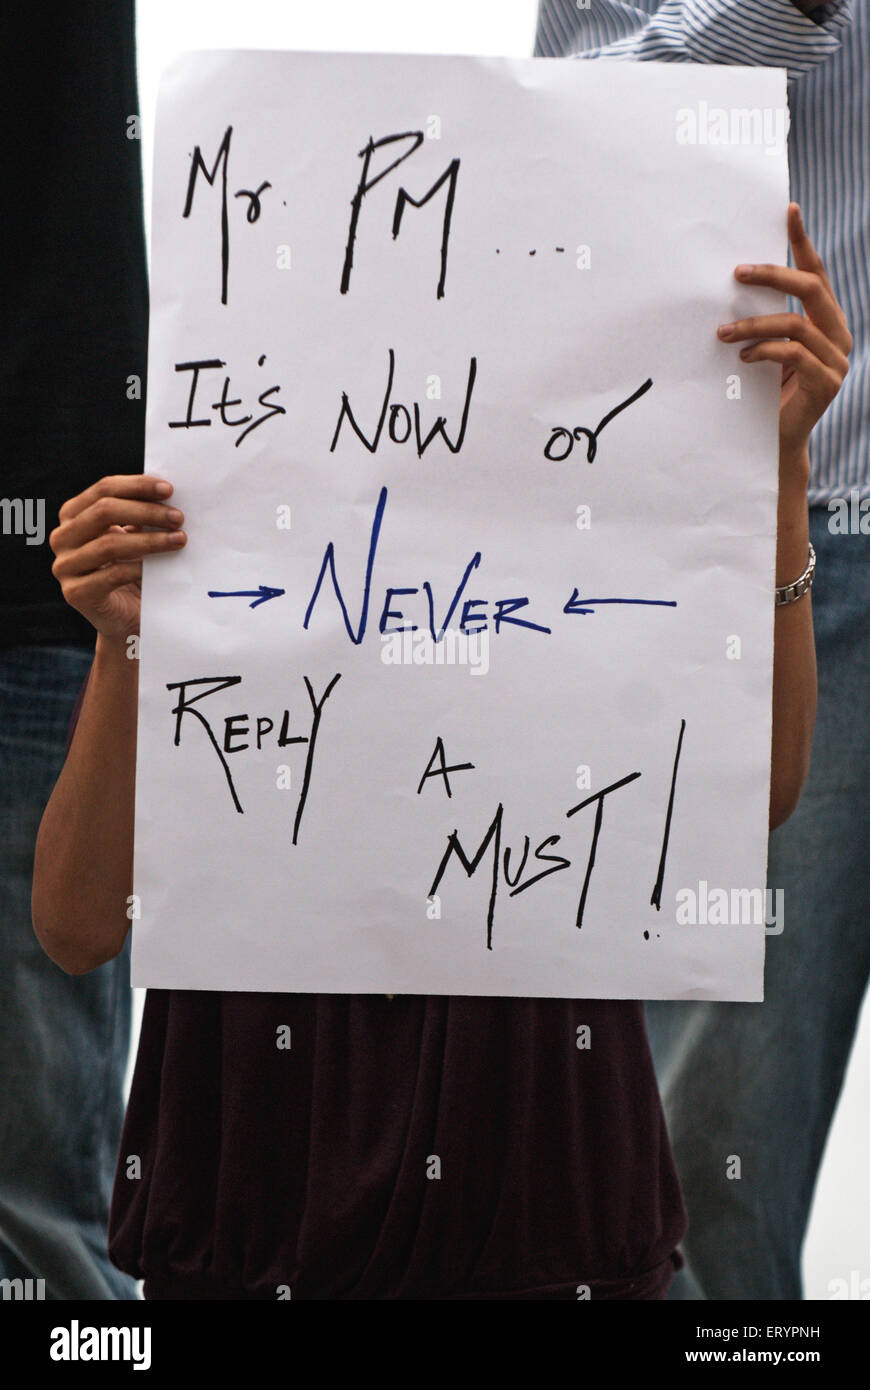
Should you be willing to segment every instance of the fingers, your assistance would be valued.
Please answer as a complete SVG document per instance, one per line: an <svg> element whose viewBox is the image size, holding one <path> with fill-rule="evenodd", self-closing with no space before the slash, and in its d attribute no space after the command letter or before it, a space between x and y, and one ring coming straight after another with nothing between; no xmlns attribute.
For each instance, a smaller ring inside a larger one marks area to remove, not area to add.
<svg viewBox="0 0 870 1390"><path fill-rule="evenodd" d="M74 517L100 499L108 497L123 498L132 498L149 501L164 499L172 494L173 488L171 484L152 475L113 475L102 478L81 493L65 502L60 509L59 520L63 522Z"/></svg>
<svg viewBox="0 0 870 1390"><path fill-rule="evenodd" d="M88 574L103 567L140 560L146 556L176 549L185 544L187 535L181 530L128 532L120 530L108 531L87 543L70 548L61 548L52 566L52 574L61 581L79 575Z"/></svg>
<svg viewBox="0 0 870 1390"><path fill-rule="evenodd" d="M114 495L102 495L74 513L64 515L64 507L60 511L61 523L49 536L49 544L56 555L62 550L78 547L113 528L131 525L171 530L177 528L183 520L182 512L161 502L131 499Z"/></svg>
<svg viewBox="0 0 870 1390"><path fill-rule="evenodd" d="M781 266L763 264L738 266L734 274L741 282L767 286L799 299L811 320L846 354L851 350L852 340L847 328L844 314L826 283L815 273Z"/></svg>
<svg viewBox="0 0 870 1390"><path fill-rule="evenodd" d="M817 274L822 279L833 296L833 292L822 259L817 252L805 228L799 204L790 202L787 214L787 230L795 267L803 271Z"/></svg>
<svg viewBox="0 0 870 1390"><path fill-rule="evenodd" d="M824 267L804 226L798 205L793 203L788 208L787 225L794 267L767 265L738 265L734 276L743 283L764 285L800 299L807 316L788 313L749 317L720 327L719 336L723 341L737 343L748 338L754 340L739 353L744 362L768 361L778 363L784 369L779 438L805 447L811 429L836 396L847 373L853 339Z"/></svg>
<svg viewBox="0 0 870 1390"><path fill-rule="evenodd" d="M58 525L48 538L55 557L52 570L68 603L82 613L105 638L117 641L138 629L142 567L143 560L148 556L184 547L187 537L180 528L184 515L165 501L174 492L170 482L147 475L106 476L61 506Z"/></svg>
<svg viewBox="0 0 870 1390"><path fill-rule="evenodd" d="M742 350L740 356L744 361L773 361L790 368L797 374L804 388L824 409L836 396L842 384L843 373L825 364L801 343L795 341L767 340Z"/></svg>
<svg viewBox="0 0 870 1390"><path fill-rule="evenodd" d="M90 574L66 579L63 586L64 596L69 603L80 611L87 611L106 599L113 590L124 584L141 583L142 567L141 562L111 564Z"/></svg>
<svg viewBox="0 0 870 1390"><path fill-rule="evenodd" d="M743 283L764 285L790 295L800 300L810 319L840 352L846 355L851 351L852 341L844 314L835 296L822 262L804 228L797 204L790 204L788 218L789 235L795 262L795 268L766 264L737 266L734 276Z"/></svg>
<svg viewBox="0 0 870 1390"><path fill-rule="evenodd" d="M734 343L748 339L788 339L801 343L822 362L839 371L844 377L848 369L848 358L826 335L809 320L798 314L784 314L752 317L720 326L718 336L725 341Z"/></svg>

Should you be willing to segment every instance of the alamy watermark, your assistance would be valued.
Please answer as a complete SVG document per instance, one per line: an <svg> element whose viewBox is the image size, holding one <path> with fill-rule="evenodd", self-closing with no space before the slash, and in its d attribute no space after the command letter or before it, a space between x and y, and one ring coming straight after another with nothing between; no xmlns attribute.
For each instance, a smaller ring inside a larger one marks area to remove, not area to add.
<svg viewBox="0 0 870 1390"><path fill-rule="evenodd" d="M427 629L406 629L381 634L381 662L390 665L460 665L468 667L472 675L486 675L489 670L489 630L483 629L469 632L447 628L439 639L435 640Z"/></svg>
<svg viewBox="0 0 870 1390"><path fill-rule="evenodd" d="M49 1355L52 1360L69 1362L118 1361L130 1362L134 1371L151 1369L151 1328L147 1326L82 1326L78 1319L72 1319L68 1326L59 1325L52 1329Z"/></svg>
<svg viewBox="0 0 870 1390"><path fill-rule="evenodd" d="M786 147L788 128L787 113L785 107L769 108L720 108L701 100L694 106L677 109L675 135L678 144L708 146L745 145L762 146L768 155L782 154Z"/></svg>
<svg viewBox="0 0 870 1390"><path fill-rule="evenodd" d="M861 498L858 488L851 488L848 497L835 497L828 501L827 508L829 515L827 525L830 534L857 534L870 535L870 498Z"/></svg>
<svg viewBox="0 0 870 1390"><path fill-rule="evenodd" d="M784 889L711 888L706 880L701 880L696 888L682 888L676 891L676 911L675 918L677 925L765 925L765 932L769 935L781 934L784 927Z"/></svg>
<svg viewBox="0 0 870 1390"><path fill-rule="evenodd" d="M0 529L3 535L25 535L27 545L42 545L45 538L45 498L7 498L0 498Z"/></svg>
<svg viewBox="0 0 870 1390"><path fill-rule="evenodd" d="M31 1277L23 1278L15 1277L13 1278L0 1278L0 1300L7 1301L40 1301L45 1299L45 1278L36 1279Z"/></svg>
<svg viewBox="0 0 870 1390"><path fill-rule="evenodd" d="M829 1280L828 1285L828 1298L832 1300L852 1300L865 1301L870 1300L870 1277L862 1276L862 1271L855 1269L851 1269L848 1279L844 1277L836 1277Z"/></svg>

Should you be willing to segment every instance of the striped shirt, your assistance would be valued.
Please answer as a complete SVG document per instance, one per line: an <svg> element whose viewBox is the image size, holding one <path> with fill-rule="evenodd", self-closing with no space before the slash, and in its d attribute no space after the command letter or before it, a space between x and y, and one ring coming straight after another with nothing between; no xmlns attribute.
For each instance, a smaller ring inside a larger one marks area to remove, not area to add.
<svg viewBox="0 0 870 1390"><path fill-rule="evenodd" d="M540 0L534 53L538 56L776 66L788 69L791 122L789 140L791 198L800 203L805 222L844 309L854 341L849 373L836 400L814 429L811 442L810 504L821 505L856 489L860 497L870 497L870 141L870 107L865 86L870 59L870 0L851 0L820 6L809 19L789 0L636 0L631 5L617 0L590 0L584 9L574 0Z"/></svg>

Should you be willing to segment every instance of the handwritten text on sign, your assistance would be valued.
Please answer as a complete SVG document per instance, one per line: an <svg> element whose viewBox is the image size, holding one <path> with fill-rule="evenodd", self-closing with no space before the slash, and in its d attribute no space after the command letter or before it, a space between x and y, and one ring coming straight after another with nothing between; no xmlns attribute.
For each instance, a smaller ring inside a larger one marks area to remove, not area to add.
<svg viewBox="0 0 870 1390"><path fill-rule="evenodd" d="M584 62L240 52L185 54L163 78L155 149L147 469L174 482L189 539L183 552L149 561L144 579L135 863L134 984L181 988L598 997L761 997L769 762L778 371L747 366L714 336L717 323L778 306L777 296L736 286L732 269L740 260L782 260L787 183L784 154L753 138L687 142L687 110L784 111L784 75L776 71Z"/></svg>

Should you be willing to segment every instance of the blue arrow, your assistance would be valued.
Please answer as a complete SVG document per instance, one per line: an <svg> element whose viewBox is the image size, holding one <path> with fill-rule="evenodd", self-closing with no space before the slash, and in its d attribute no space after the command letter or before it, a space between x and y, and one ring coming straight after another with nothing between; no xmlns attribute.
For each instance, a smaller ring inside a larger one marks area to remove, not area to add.
<svg viewBox="0 0 870 1390"><path fill-rule="evenodd" d="M208 591L208 597L228 597L241 596L253 598L255 600L248 606L252 609L269 600L284 594L286 590L279 588L272 588L261 584L257 590L243 591Z"/></svg>
<svg viewBox="0 0 870 1390"><path fill-rule="evenodd" d="M575 613L584 614L595 613L593 605L604 604L630 604L649 606L677 606L677 601L652 600L621 598L589 599L579 599L579 590L575 588L571 597L562 611L567 614Z"/></svg>

